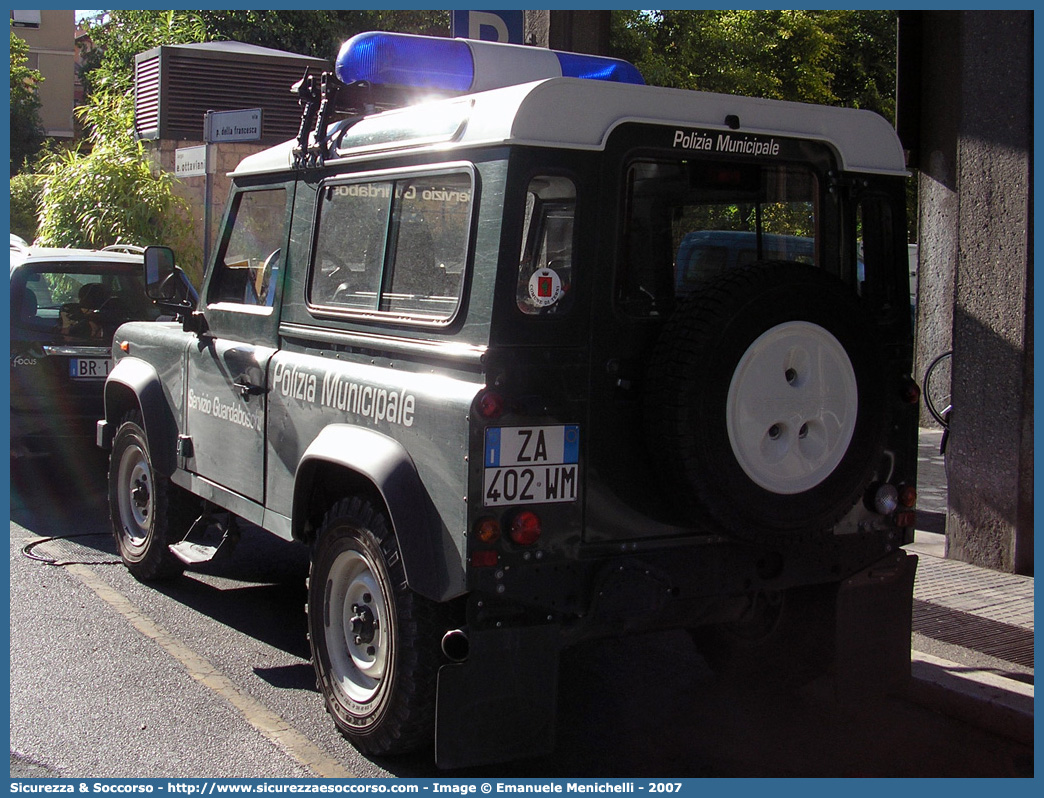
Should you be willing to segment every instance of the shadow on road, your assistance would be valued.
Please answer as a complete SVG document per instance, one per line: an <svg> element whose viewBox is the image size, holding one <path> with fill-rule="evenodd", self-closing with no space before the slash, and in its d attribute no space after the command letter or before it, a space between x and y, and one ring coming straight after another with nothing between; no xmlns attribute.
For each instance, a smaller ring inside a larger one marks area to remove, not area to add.
<svg viewBox="0 0 1044 798"><path fill-rule="evenodd" d="M11 520L38 534L45 535L37 529L61 528L68 532L83 528L107 524L106 494L108 459L103 451L84 446L65 453L33 458L11 459Z"/></svg>

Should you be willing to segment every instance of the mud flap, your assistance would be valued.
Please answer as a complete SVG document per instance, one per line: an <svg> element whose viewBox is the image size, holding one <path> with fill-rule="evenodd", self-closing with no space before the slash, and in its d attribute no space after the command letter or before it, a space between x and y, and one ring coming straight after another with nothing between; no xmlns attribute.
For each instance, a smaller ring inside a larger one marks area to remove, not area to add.
<svg viewBox="0 0 1044 798"><path fill-rule="evenodd" d="M903 551L898 551L842 582L838 592L836 626L836 697L842 701L851 701L892 692L902 687L910 678L913 588L918 558Z"/></svg>
<svg viewBox="0 0 1044 798"><path fill-rule="evenodd" d="M457 768L548 754L553 750L557 697L559 645L556 626L493 629L471 634L468 661L443 666L439 671L436 711L436 763L441 768Z"/></svg>

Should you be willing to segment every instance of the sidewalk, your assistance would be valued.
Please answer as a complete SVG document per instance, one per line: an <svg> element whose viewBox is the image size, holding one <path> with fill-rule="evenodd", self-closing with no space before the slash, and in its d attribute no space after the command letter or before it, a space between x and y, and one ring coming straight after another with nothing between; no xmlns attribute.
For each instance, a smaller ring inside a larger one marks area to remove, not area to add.
<svg viewBox="0 0 1044 798"><path fill-rule="evenodd" d="M913 680L909 698L1022 742L1033 742L1033 677L1034 661L1033 578L1003 573L945 558L946 477L943 457L939 455L940 431L921 429L918 471L918 524L914 542L905 548L920 555L914 592L913 627Z"/></svg>

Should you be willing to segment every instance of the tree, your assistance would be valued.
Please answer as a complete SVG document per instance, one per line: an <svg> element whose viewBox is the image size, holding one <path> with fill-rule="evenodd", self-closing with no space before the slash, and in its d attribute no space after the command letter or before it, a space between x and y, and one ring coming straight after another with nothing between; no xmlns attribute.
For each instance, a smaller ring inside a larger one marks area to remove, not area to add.
<svg viewBox="0 0 1044 798"><path fill-rule="evenodd" d="M633 61L651 84L699 90L805 102L867 108L892 118L894 111L895 13L886 11L760 11L738 10L722 11L615 11L610 41L615 55Z"/></svg>
<svg viewBox="0 0 1044 798"><path fill-rule="evenodd" d="M186 203L173 193L174 175L153 169L143 144L131 135L133 124L133 104L129 95L108 91L95 93L76 113L89 131L86 151L60 150L44 155L40 177L43 186L37 241L49 246L98 248L117 243L145 245L161 242L170 243L178 250L181 262L197 262L198 258L191 236Z"/></svg>
<svg viewBox="0 0 1044 798"><path fill-rule="evenodd" d="M26 162L32 160L40 150L46 135L39 115L40 103L36 88L43 79L39 71L30 69L28 63L29 48L27 43L11 32L10 37L11 78L10 95L10 172L12 176L22 169Z"/></svg>

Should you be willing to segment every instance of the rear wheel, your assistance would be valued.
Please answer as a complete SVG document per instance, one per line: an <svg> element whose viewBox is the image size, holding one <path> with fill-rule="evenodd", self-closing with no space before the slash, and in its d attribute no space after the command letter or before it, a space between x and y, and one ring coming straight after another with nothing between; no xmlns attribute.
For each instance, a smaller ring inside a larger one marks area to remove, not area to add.
<svg viewBox="0 0 1044 798"><path fill-rule="evenodd" d="M108 476L108 494L111 523L119 553L124 564L135 577L143 581L155 581L174 578L183 572L185 565L169 551L169 544L178 542L187 531L195 515L195 499L154 469L146 436L138 412L132 412L125 417L114 437Z"/></svg>
<svg viewBox="0 0 1044 798"><path fill-rule="evenodd" d="M312 561L308 595L309 637L319 685L336 726L360 751L372 755L402 754L433 741L436 678L439 664L439 633L435 620L438 606L411 591L407 585L402 561L385 515L364 499L358 497L339 501L328 513L319 532Z"/></svg>

